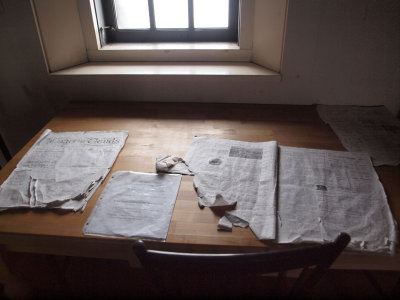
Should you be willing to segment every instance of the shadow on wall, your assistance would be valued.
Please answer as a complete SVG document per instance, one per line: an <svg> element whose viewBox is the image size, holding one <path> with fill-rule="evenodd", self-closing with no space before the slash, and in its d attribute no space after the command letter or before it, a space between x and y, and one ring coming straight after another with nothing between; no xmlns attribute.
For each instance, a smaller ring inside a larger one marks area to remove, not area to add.
<svg viewBox="0 0 400 300"><path fill-rule="evenodd" d="M11 159L11 155L1 135L0 136L0 165L1 167L5 165L5 163L9 161Z"/></svg>
<svg viewBox="0 0 400 300"><path fill-rule="evenodd" d="M0 170L4 167L7 162L4 157L4 156L0 150Z"/></svg>
<svg viewBox="0 0 400 300"><path fill-rule="evenodd" d="M14 155L54 116L59 100L49 96L49 78L43 56L29 0L16 1L12 0L0 0L0 53L1 61L0 84L0 130L2 138L0 152L0 162L3 166L10 156Z"/></svg>

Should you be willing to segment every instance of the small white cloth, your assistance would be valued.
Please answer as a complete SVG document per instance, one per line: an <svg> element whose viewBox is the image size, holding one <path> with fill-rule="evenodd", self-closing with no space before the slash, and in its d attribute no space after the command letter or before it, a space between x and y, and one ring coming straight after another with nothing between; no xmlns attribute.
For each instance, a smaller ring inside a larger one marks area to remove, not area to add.
<svg viewBox="0 0 400 300"><path fill-rule="evenodd" d="M233 228L231 221L226 217L224 216L219 220L218 225L218 230L225 231L232 231L232 226Z"/></svg>
<svg viewBox="0 0 400 300"><path fill-rule="evenodd" d="M157 157L156 162L156 170L157 172L168 173L172 173L186 175L193 175L193 173L183 159L179 157L168 155L161 155Z"/></svg>

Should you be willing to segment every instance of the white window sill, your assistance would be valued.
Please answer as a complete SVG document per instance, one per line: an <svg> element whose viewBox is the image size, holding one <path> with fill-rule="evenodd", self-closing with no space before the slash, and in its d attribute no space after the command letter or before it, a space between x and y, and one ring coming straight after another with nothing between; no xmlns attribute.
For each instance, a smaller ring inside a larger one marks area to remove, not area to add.
<svg viewBox="0 0 400 300"><path fill-rule="evenodd" d="M191 61L204 62L249 62L251 58L251 50L247 49L242 49L235 43L220 42L210 43L198 43L200 42L190 43L187 42L183 43L139 43L111 44L105 45L99 49L88 49L87 54L90 62L110 62L115 61L125 62L129 61L136 62L157 62L161 61L170 62L187 62Z"/></svg>
<svg viewBox="0 0 400 300"><path fill-rule="evenodd" d="M128 43L108 44L101 47L101 51L120 50L239 50L240 48L237 43L227 42L172 42L164 42L162 43Z"/></svg>
<svg viewBox="0 0 400 300"><path fill-rule="evenodd" d="M173 76L178 75L185 76L202 76L206 75L211 76L261 76L269 80L280 81L281 77L279 73L267 69L253 63L240 62L167 62L89 62L59 71L51 73L51 75L154 75Z"/></svg>

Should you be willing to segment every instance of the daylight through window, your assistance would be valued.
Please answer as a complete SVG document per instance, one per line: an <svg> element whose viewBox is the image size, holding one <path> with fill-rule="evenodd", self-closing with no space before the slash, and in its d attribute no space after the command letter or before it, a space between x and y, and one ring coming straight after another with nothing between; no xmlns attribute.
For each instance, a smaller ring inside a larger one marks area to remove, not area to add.
<svg viewBox="0 0 400 300"><path fill-rule="evenodd" d="M114 43L159 42L205 41L206 42L238 42L238 10L239 0L97 0L96 7L99 29L102 34L103 44Z"/></svg>

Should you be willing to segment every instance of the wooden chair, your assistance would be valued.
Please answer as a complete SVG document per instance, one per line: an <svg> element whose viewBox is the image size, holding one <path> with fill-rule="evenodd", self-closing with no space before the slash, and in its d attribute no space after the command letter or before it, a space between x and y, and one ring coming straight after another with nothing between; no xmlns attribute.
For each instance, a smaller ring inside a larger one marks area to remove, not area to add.
<svg viewBox="0 0 400 300"><path fill-rule="evenodd" d="M324 244L305 246L295 248L254 253L216 254L184 253L153 250L147 249L144 242L140 240L136 241L133 246L133 252L138 258L146 272L162 295L194 296L207 297L215 296L240 297L267 295L276 296L303 296L307 295L351 240L347 233L341 233L334 242ZM288 270L302 269L301 273L293 284L287 287L288 279L286 275ZM272 277L264 274L276 273L279 275ZM267 281L272 285L268 291Z"/></svg>

